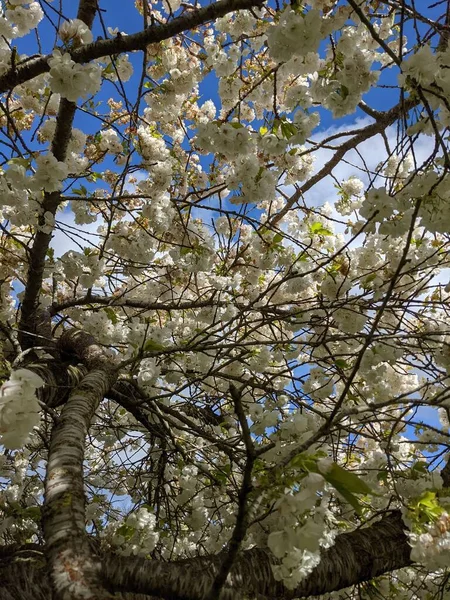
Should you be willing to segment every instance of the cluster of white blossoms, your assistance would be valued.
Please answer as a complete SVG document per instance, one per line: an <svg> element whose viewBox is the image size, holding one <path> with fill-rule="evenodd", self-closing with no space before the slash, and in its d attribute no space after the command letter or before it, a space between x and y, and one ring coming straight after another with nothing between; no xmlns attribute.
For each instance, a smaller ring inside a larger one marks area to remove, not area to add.
<svg viewBox="0 0 450 600"><path fill-rule="evenodd" d="M101 131L101 139L99 145L100 150L104 152L109 152L113 154L117 154L123 151L123 147L118 134L114 129L110 128Z"/></svg>
<svg viewBox="0 0 450 600"><path fill-rule="evenodd" d="M277 61L281 62L290 60L294 56L300 56L310 52L316 52L322 37L322 16L319 10L311 9L305 15L294 10L289 6L280 14L279 22L270 29L267 36L269 46L272 57Z"/></svg>
<svg viewBox="0 0 450 600"><path fill-rule="evenodd" d="M75 45L88 44L93 41L93 36L88 26L82 21L78 19L72 19L64 22L60 27L58 33L62 41L66 43L73 42Z"/></svg>
<svg viewBox="0 0 450 600"><path fill-rule="evenodd" d="M59 191L62 187L62 183L68 174L68 167L66 163L61 161L58 161L50 151L45 154L39 155L36 159L36 171L30 185L36 190L43 189L48 192L52 192Z"/></svg>
<svg viewBox="0 0 450 600"><path fill-rule="evenodd" d="M85 148L87 136L80 130L76 128L72 128L71 136L68 143L66 157L64 163L60 162L56 165L50 157L48 165L52 172L51 176L55 178L61 175L64 171L65 166L66 173L65 178L68 173L77 174L85 170L89 160L82 154ZM38 140L43 143L52 141L56 128L56 120L49 117L42 125L38 133ZM50 151L47 156L54 157ZM56 191L50 190L43 188L47 191ZM58 187L58 190L62 188Z"/></svg>
<svg viewBox="0 0 450 600"><path fill-rule="evenodd" d="M0 75L2 75L10 69L11 65L11 54L12 54L10 50L5 43L0 40Z"/></svg>
<svg viewBox="0 0 450 600"><path fill-rule="evenodd" d="M141 507L128 515L123 523L113 522L109 523L102 533L102 538L112 545L116 551L125 556L145 556L153 551L159 539L159 533L155 531L156 521L156 516L145 507Z"/></svg>
<svg viewBox="0 0 450 600"><path fill-rule="evenodd" d="M428 232L445 234L448 230L448 224L450 220L450 198L447 174L428 170L416 175L412 181L408 182L412 167L411 157L407 155L402 161L396 156L392 157L387 161L384 171L387 177L391 177L398 187L398 191L394 193L386 187L375 187L368 190L362 198L360 190L356 190L359 194L353 199L348 192L352 188L344 181L341 187L341 199L335 206L341 215L349 215L351 211L356 210L362 218L354 224L354 230L366 223L366 231L374 233L377 229L380 234L395 237L404 236L410 227L412 215L416 204L420 200L419 214L420 224Z"/></svg>
<svg viewBox="0 0 450 600"><path fill-rule="evenodd" d="M18 38L26 35L40 23L44 15L41 7L38 2L31 2L19 0L14 0L7 3L11 6L4 13L4 17L0 16L0 34L6 38Z"/></svg>
<svg viewBox="0 0 450 600"><path fill-rule="evenodd" d="M8 219L15 225L35 224L37 221L37 215L39 208L38 204L31 196L28 190L30 183L24 167L18 164L13 163L6 171L0 174L0 213L2 219ZM17 210L17 206L21 206L21 211Z"/></svg>
<svg viewBox="0 0 450 600"><path fill-rule="evenodd" d="M435 134L436 128L448 127L450 115L446 98L450 92L450 78L449 74L450 58L450 53L448 48L442 51L434 52L429 44L421 44L419 48L404 59L401 64L401 73L398 77L399 85L408 90L414 90L418 85L428 87L437 85L442 90L441 94L429 97L435 111L432 120L427 112L422 113L421 117L408 128L407 133L411 135L421 132L431 135Z"/></svg>
<svg viewBox="0 0 450 600"><path fill-rule="evenodd" d="M365 219L373 218L374 220L379 222L392 215L395 207L395 199L391 196L389 194L385 188L373 188L368 191L360 209L359 210L360 215Z"/></svg>
<svg viewBox="0 0 450 600"><path fill-rule="evenodd" d="M337 117L354 112L363 94L376 84L381 72L373 68L373 63L379 60L379 54L370 48L370 35L363 24L358 27L345 27L337 45L336 51L342 59L342 66L337 70L335 79L331 77L327 86L329 93L328 97L324 99L324 105L332 111L334 116Z"/></svg>
<svg viewBox="0 0 450 600"><path fill-rule="evenodd" d="M118 57L114 62L109 64L105 69L103 73L104 78L110 81L117 81L119 77L122 83L126 82L130 79L134 72L133 67L131 63L127 54L123 54Z"/></svg>
<svg viewBox="0 0 450 600"><path fill-rule="evenodd" d="M426 531L423 533L408 533L409 541L412 548L411 553L411 560L429 567L434 570L447 567L450 556L450 517L445 511L437 520L425 526Z"/></svg>
<svg viewBox="0 0 450 600"><path fill-rule="evenodd" d="M137 379L139 384L144 387L151 387L156 380L160 373L161 369L156 363L156 359L152 358L149 358L142 360L140 364L138 377Z"/></svg>
<svg viewBox="0 0 450 600"><path fill-rule="evenodd" d="M28 369L17 369L12 372L10 378L0 387L0 443L7 448L14 449L23 447L34 427L40 423L40 409L36 394L36 390L45 384L42 378Z"/></svg>
<svg viewBox="0 0 450 600"><path fill-rule="evenodd" d="M300 148L296 145L304 142L306 138L319 123L318 113L306 114L298 112L290 126L296 131L289 141L278 135L267 133L254 133L251 128L236 122L220 124L216 122L205 123L200 121L194 143L202 154L215 153L220 155L224 165L223 174L227 189L238 193L233 194L231 200L232 204L256 203L262 201L268 204L275 200L276 185L280 177L284 174L286 184L305 180L312 172L314 159L310 154L303 156Z"/></svg>
<svg viewBox="0 0 450 600"><path fill-rule="evenodd" d="M304 578L308 576L320 562L320 549L333 545L334 538L326 519L331 515L327 508L328 498L327 494L324 490L325 482L323 476L318 473L310 473L300 482L300 491L295 493L289 490L276 501L274 507L278 515L278 524L283 525L283 529L271 532L268 537L267 544L274 556L280 560L280 564L271 566L276 580L282 580L287 589L295 589ZM317 506L319 494L323 496L320 507Z"/></svg>
<svg viewBox="0 0 450 600"><path fill-rule="evenodd" d="M98 253L93 252L88 254L84 254L71 250L64 254L56 264L55 272L55 276L59 281L64 279L78 281L83 287L88 288L102 285L103 281L102 277L105 265L105 259L99 259Z"/></svg>
<svg viewBox="0 0 450 600"><path fill-rule="evenodd" d="M390 364L382 359L379 355L369 351L364 354L362 361L360 373L360 382L356 384L362 395L368 403L379 403L388 401L392 396L392 389L396 394L406 396L411 395L420 388L419 379L417 374Z"/></svg>
<svg viewBox="0 0 450 600"><path fill-rule="evenodd" d="M78 64L73 61L69 53L62 53L56 48L48 62L50 69L50 77L49 81L51 89L54 93L58 93L61 97L75 103L79 97L85 97L96 94L99 90L101 86L102 69L100 65L94 63L90 63L85 65Z"/></svg>
<svg viewBox="0 0 450 600"><path fill-rule="evenodd" d="M340 199L335 203L335 208L338 213L344 216L350 215L354 211L360 208L362 201L362 197L365 187L364 183L357 177L353 176L346 180L341 182L339 191Z"/></svg>
<svg viewBox="0 0 450 600"><path fill-rule="evenodd" d="M23 536L30 539L39 534L40 508L43 492L43 482L37 479L29 480L30 471L36 471L37 461L30 450L26 447L15 452L3 453L0 457L0 477L2 481L2 489L0 493L0 539L9 539ZM12 505L17 507L20 503L24 508L19 519L13 511L6 509Z"/></svg>
<svg viewBox="0 0 450 600"><path fill-rule="evenodd" d="M368 319L366 315L360 313L356 310L339 309L333 313L333 317L337 325L339 330L344 332L351 333L356 333L362 330Z"/></svg>
<svg viewBox="0 0 450 600"><path fill-rule="evenodd" d="M6 170L0 173L0 188L2 192L0 200L0 214L2 218L10 220L14 225L37 224L38 218L42 212L40 201L41 191L52 192L61 190L63 181L69 173L69 165L74 166L76 172L77 155L72 153L66 162L58 161L51 151L37 155L35 159L35 169L32 175L27 175L27 169L21 164L11 162ZM41 229L49 233L54 228L54 216L48 212L43 215L45 223L40 225ZM21 210L16 210L19 205Z"/></svg>
<svg viewBox="0 0 450 600"><path fill-rule="evenodd" d="M424 44L422 47L418 48L416 52L410 54L402 63L402 75L399 76L399 80L401 84L406 84L406 77L411 77L418 83L421 85L430 85L435 79L439 70L439 66L435 55L428 44Z"/></svg>

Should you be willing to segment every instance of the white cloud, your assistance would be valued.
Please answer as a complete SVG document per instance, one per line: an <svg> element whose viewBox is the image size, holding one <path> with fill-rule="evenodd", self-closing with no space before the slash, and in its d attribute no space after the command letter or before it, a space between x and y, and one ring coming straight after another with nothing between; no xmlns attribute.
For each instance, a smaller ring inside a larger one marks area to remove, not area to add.
<svg viewBox="0 0 450 600"><path fill-rule="evenodd" d="M80 247L93 246L97 246L101 243L102 237L96 232L102 221L98 218L95 222L88 224L76 225L74 215L71 209L67 208L62 213L58 213L56 221L56 227L54 231L51 246L55 253L55 258L59 258L66 252L70 250L80 251Z"/></svg>
<svg viewBox="0 0 450 600"><path fill-rule="evenodd" d="M384 162L388 157L387 148L382 136L378 134L358 145L357 149L350 150L331 172L334 178L329 175L325 177L304 195L309 206L321 206L327 201L333 203L336 199L336 191L335 187L336 181L341 182L352 176L358 177L368 186L378 164ZM324 130L312 137L314 141L319 142L333 135L362 128L374 122L369 116L361 119L356 119L353 124L337 127L333 126ZM420 166L433 151L435 146L433 138L422 135L414 142L414 151L417 162ZM318 172L332 157L335 151L321 148L314 152L315 160L314 174ZM386 137L389 147L394 151L396 147L397 130L394 125L386 129ZM350 136L340 138L329 143L336 146L348 140ZM380 186L384 182L380 178L374 182Z"/></svg>

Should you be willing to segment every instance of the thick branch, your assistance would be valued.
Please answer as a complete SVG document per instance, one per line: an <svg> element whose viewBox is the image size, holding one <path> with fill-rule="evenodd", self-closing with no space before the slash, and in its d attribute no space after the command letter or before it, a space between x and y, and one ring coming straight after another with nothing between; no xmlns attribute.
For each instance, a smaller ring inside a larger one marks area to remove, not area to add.
<svg viewBox="0 0 450 600"><path fill-rule="evenodd" d="M235 386L230 385L230 394L233 399L236 414L240 423L247 454L246 462L241 486L238 497L238 508L235 525L234 529L223 560L218 570L206 600L215 600L219 598L234 564L248 528L250 515L250 495L253 489L252 482L252 472L256 455L245 413L242 404L242 396Z"/></svg>
<svg viewBox="0 0 450 600"><path fill-rule="evenodd" d="M78 48L70 52L72 59L78 63L85 63L106 56L140 50L153 43L159 42L223 16L231 12L251 8L262 4L264 0L220 0L197 10L190 11L172 20L168 23L150 27L137 33L125 36L119 36L109 40L101 40ZM48 61L51 55L47 55L28 62L20 66L12 68L0 77L0 92L5 92L41 74L49 71Z"/></svg>
<svg viewBox="0 0 450 600"><path fill-rule="evenodd" d="M334 546L324 552L320 565L292 592L273 579L271 568L272 559L267 550L253 549L241 553L231 571L225 588L222 592L221 599L265 597L275 600L289 600L293 598L315 596L358 584L391 571L410 565L410 551L400 513L396 512L367 528L339 535ZM132 557L120 557L109 554L101 557L103 582L111 592L130 592L153 595L170 600L201 600L205 597L222 562L224 556L204 557L175 562L161 562ZM51 600L50 589L41 569L46 568L42 563L43 554L38 557L38 565L30 561L6 559L3 563L0 551L0 578L5 587L0 590L0 600L17 600Z"/></svg>
<svg viewBox="0 0 450 600"><path fill-rule="evenodd" d="M71 329L64 332L58 341L58 349L64 354L76 357L91 370L98 368L108 369L108 365L111 365L111 359L106 356L103 348L98 344L92 335L81 330Z"/></svg>
<svg viewBox="0 0 450 600"><path fill-rule="evenodd" d="M74 354L92 370L87 374L79 385L71 394L61 413L60 419L52 431L46 476L43 518L43 529L47 547L47 557L56 595L55 599L73 600L82 599L109 598L99 581L99 563L94 560L91 553L85 527L85 503L83 469L85 440L91 421L100 402L114 384L117 376L110 358L105 355L92 336L76 330L72 330L62 335L60 345L62 350Z"/></svg>
<svg viewBox="0 0 450 600"><path fill-rule="evenodd" d="M37 391L39 399L50 408L55 408L63 405L66 401L70 391L76 387L87 373L87 369L81 364L74 365L70 364L65 364L58 360L47 360L47 361L27 363L26 368L31 370L40 376L45 381L45 385Z"/></svg>
<svg viewBox="0 0 450 600"><path fill-rule="evenodd" d="M80 4L78 10L77 18L84 22L89 28L92 28L93 23L98 6L97 0L83 0Z"/></svg>
<svg viewBox="0 0 450 600"><path fill-rule="evenodd" d="M334 546L323 552L321 564L294 590L289 590L273 578L271 567L272 560L268 551L257 549L248 550L240 554L229 575L221 599L261 595L273 599L287 600L298 597L306 597L323 594L369 580L385 573L410 565L410 550L400 513L396 512L367 528L339 535ZM205 557L174 563L160 563L153 560L150 568L147 560L116 558L104 562L103 573L112 590L137 592L157 595L167 599L188 600L200 600L204 598L224 558L219 555L211 558Z"/></svg>
<svg viewBox="0 0 450 600"><path fill-rule="evenodd" d="M36 325L37 318L46 313L39 309L39 297L43 281L46 257L52 237L52 232L46 233L41 229L45 224L45 214L49 213L54 217L61 201L60 191L54 192L45 192L32 249L29 256L27 279L21 311L21 318L19 328L19 341L23 349L31 348L37 345L35 336L37 332ZM51 152L58 161L65 162L68 144L72 133L72 127L76 109L76 104L65 99L61 99L56 120L56 127L51 146ZM97 0L80 0L77 16L91 28L97 9Z"/></svg>
<svg viewBox="0 0 450 600"><path fill-rule="evenodd" d="M105 600L109 597L100 583L98 577L100 566L92 557L85 528L85 503L83 473L84 450L85 440L89 426L97 406L113 384L115 379L112 370L98 369L88 374L70 396L62 411L59 421L52 432L45 487L45 498L43 516L43 529L47 547L47 556L57 600L69 598L74 600L80 598L93 600L100 597Z"/></svg>

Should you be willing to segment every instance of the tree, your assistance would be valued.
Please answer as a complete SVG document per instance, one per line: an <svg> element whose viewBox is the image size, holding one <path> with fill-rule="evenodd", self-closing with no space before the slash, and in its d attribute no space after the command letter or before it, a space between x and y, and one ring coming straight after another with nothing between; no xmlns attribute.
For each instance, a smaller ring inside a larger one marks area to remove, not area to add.
<svg viewBox="0 0 450 600"><path fill-rule="evenodd" d="M155 598L185 600L312 597L349 598L449 598L450 513L449 410L450 343L449 312L450 207L448 128L450 121L450 1L430 5L404 0L296 0L290 4L258 0L218 0L210 4L173 0L112 3L88 0L65 2L9 0L0 19L1 162L0 413L0 600Z"/></svg>

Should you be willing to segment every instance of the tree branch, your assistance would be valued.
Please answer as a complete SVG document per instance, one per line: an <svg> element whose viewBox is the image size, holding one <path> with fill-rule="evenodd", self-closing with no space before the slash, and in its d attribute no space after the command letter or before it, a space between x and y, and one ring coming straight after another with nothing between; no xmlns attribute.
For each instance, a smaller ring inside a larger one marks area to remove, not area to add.
<svg viewBox="0 0 450 600"><path fill-rule="evenodd" d="M45 225L45 214L49 213L54 217L61 201L60 191L54 192L45 192L38 221L38 226L30 253L28 266L27 279L21 311L21 318L19 328L19 341L23 349L34 347L36 339L34 335L27 335L38 333L36 326L37 320L47 317L50 324L50 313L39 309L39 297L43 281L46 256L53 234L44 232L41 228ZM60 102L56 119L56 127L51 146L51 152L58 161L65 162L68 144L72 133L72 126L76 111L76 104L63 98ZM82 20L91 28L97 8L97 0L80 0L77 17Z"/></svg>
<svg viewBox="0 0 450 600"><path fill-rule="evenodd" d="M295 590L288 590L282 583L275 580L272 574L271 565L274 561L269 552L263 549L253 549L241 552L231 571L219 600L228 600L245 597L266 597L272 600L289 600L293 598L314 596L331 592L364 582L394 570L411 565L410 550L400 512L396 510L378 522L366 528L337 536L335 545L322 553L322 562ZM101 556L101 575L105 586L111 592L153 595L169 600L204 600L223 561L223 554L211 557L202 557L174 562L150 561L142 558L118 556L111 554ZM8 596L0 589L0 600L51 600L48 582L39 569L45 568L42 563L43 555L39 555L39 559L35 565L30 561L0 561L0 579L6 582L4 589L10 592Z"/></svg>
<svg viewBox="0 0 450 600"><path fill-rule="evenodd" d="M314 596L337 590L370 580L385 573L411 564L409 546L400 512L396 511L370 527L339 535L334 546L322 552L322 563L294 590L289 590L273 577L271 566L275 562L268 551L261 549L252 549L241 553L230 572L220 600L247 596L251 598L262 596L273 599L288 600L293 598ZM189 600L203 600L224 559L221 555L211 557L203 557L172 563L152 561L150 569L148 561L119 557L103 562L103 574L111 590L137 592L156 595L166 599Z"/></svg>
<svg viewBox="0 0 450 600"><path fill-rule="evenodd" d="M270 220L270 226L275 226L300 199L304 193L308 191L325 177L331 174L332 170L339 164L347 152L357 147L358 145L383 131L397 120L401 114L405 114L420 102L416 99L409 98L404 101L399 102L396 106L385 112L380 114L379 118L374 122L365 127L352 137L341 145L329 161L314 175L300 187L296 191L287 201L285 206Z"/></svg>
<svg viewBox="0 0 450 600"><path fill-rule="evenodd" d="M169 302L153 302L130 298L125 293L114 296L101 296L94 294L90 294L77 298L73 298L53 304L50 308L50 313L54 315L61 311L71 307L87 305L103 305L113 307L125 307L136 308L146 310L160 310L165 311L194 309L215 306L228 306L229 302L225 301L215 301L213 295L209 298L205 300L192 300L184 301L173 300Z"/></svg>
<svg viewBox="0 0 450 600"><path fill-rule="evenodd" d="M47 546L47 553L55 594L55 600L95 599L100 597L104 600L110 598L101 584L99 578L100 565L92 556L85 527L85 503L83 471L85 438L96 409L116 380L114 366L95 343L92 336L72 330L63 340L67 347L71 344L76 353L93 369L84 378L76 389L72 392L63 408L58 422L52 431L46 475L43 514L43 531Z"/></svg>
<svg viewBox="0 0 450 600"><path fill-rule="evenodd" d="M253 489L252 482L252 474L254 463L256 456L255 451L243 406L241 393L234 385L230 385L230 392L242 431L242 436L245 444L247 455L241 487L238 496L238 509L235 524L231 538L228 543L225 555L208 594L206 600L215 600L221 596L221 592L224 588L229 574L236 560L238 552L243 541L249 525L250 507L250 495Z"/></svg>
<svg viewBox="0 0 450 600"><path fill-rule="evenodd" d="M125 36L120 36L107 40L100 40L73 50L69 52L73 60L78 63L85 63L106 56L141 50L150 44L165 40L185 31L207 23L234 11L243 10L262 5L264 0L220 0L209 5L196 10L187 12L165 24L149 27L137 33ZM0 77L0 93L8 91L16 86L50 70L48 62L51 55L46 55L29 61L24 64L10 69Z"/></svg>

